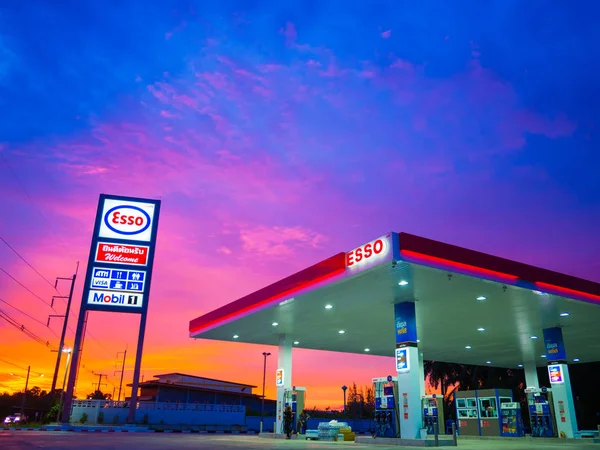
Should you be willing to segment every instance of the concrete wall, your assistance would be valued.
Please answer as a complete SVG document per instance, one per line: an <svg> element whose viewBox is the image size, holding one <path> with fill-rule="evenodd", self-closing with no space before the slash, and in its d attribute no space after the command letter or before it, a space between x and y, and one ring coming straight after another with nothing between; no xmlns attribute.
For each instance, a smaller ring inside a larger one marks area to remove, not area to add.
<svg viewBox="0 0 600 450"><path fill-rule="evenodd" d="M140 402L137 407L135 419L136 423L146 423L150 425L164 424L169 425L203 425L220 426L245 425L245 407L238 405L214 405L159 403L146 403ZM97 400L90 400L86 401L75 401L71 413L71 423L79 423L83 414L87 415L87 424L121 425L127 422L128 411L127 402L116 402ZM102 420L98 420L102 415Z"/></svg>

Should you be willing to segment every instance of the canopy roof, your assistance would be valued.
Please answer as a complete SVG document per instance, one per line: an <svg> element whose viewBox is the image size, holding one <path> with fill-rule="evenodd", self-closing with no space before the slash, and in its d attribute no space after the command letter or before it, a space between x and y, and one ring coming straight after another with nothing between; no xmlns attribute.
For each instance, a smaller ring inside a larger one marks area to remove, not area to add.
<svg viewBox="0 0 600 450"><path fill-rule="evenodd" d="M514 367L527 361L545 365L542 329L561 325L568 357L583 362L600 361L600 343L596 326L600 321L600 284L490 255L405 233L390 233L351 252L337 254L315 265L191 321L189 329L191 337L197 338L271 345L278 345L281 333L290 336L296 347L352 353L393 356L395 347L393 303L415 300L419 343L425 359L457 363ZM383 242L383 249L376 255L373 250L378 240ZM365 257L370 247L371 258Z"/></svg>

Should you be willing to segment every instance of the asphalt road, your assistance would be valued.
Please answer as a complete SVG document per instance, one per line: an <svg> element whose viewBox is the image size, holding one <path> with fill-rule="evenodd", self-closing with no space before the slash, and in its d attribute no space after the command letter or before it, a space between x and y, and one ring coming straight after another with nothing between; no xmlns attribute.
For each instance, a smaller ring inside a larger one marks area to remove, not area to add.
<svg viewBox="0 0 600 450"><path fill-rule="evenodd" d="M230 436L220 435L216 436L192 434L132 433L84 433L62 432L0 432L0 450L27 450L36 449L57 450L74 449L97 450L128 450L141 449L145 450L192 449L225 449L266 449L322 449L336 447L341 448L391 450L400 448L390 446L296 440L286 440L266 439L255 436ZM506 441L490 440L481 441L475 440L459 441L459 448L467 450L548 450L574 448L578 450L600 450L600 444L578 442L576 446L557 442L522 440Z"/></svg>

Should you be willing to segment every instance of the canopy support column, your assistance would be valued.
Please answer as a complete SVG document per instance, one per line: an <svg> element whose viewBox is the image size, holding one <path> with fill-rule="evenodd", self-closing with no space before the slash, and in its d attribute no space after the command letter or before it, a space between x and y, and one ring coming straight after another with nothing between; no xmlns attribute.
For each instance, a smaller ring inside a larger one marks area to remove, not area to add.
<svg viewBox="0 0 600 450"><path fill-rule="evenodd" d="M278 360L278 367L276 375L277 397L276 426L275 433L281 434L284 433L283 426L283 415L285 408L285 395L286 391L291 391L292 387L292 339L284 335L280 335L279 339Z"/></svg>

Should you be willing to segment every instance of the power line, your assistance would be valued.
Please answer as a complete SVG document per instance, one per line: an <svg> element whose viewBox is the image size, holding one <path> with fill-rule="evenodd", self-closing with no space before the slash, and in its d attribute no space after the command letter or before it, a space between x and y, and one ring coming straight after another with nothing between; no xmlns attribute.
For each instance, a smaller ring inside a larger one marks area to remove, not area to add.
<svg viewBox="0 0 600 450"><path fill-rule="evenodd" d="M28 370L26 369L28 368L23 367L11 362L4 359L0 358L0 362L1 361L5 363L14 367L16 367L24 371ZM41 372L33 371L32 369L31 373L32 372L39 375L43 375L43 373Z"/></svg>
<svg viewBox="0 0 600 450"><path fill-rule="evenodd" d="M40 277L48 284L54 289L56 289L53 283L52 283L45 277L31 264L15 249L1 236L0 235L0 240L8 247L24 262Z"/></svg>
<svg viewBox="0 0 600 450"><path fill-rule="evenodd" d="M24 289L31 294L36 298L54 310L53 306L42 298L42 297L37 294L30 289L17 279L4 269L0 267L0 271L4 272L6 275L18 284Z"/></svg>
<svg viewBox="0 0 600 450"><path fill-rule="evenodd" d="M0 302L2 302L14 309L20 313L31 319L37 323L43 326L48 328L57 338L58 334L44 323L32 316L11 304L5 300L1 298L0 297Z"/></svg>
<svg viewBox="0 0 600 450"><path fill-rule="evenodd" d="M11 325L35 341L46 347L50 347L50 341L45 341L35 333L26 328L23 324L19 324L19 322L13 318L7 313L0 308L0 318L3 319Z"/></svg>
<svg viewBox="0 0 600 450"><path fill-rule="evenodd" d="M15 179L17 183L21 189L25 194L38 213L46 224L47 227L54 236L57 241L64 247L67 252L73 256L69 248L55 232L51 224L42 212L37 203L33 199L16 173L7 159L4 155L2 151L0 151L0 157L4 162Z"/></svg>

